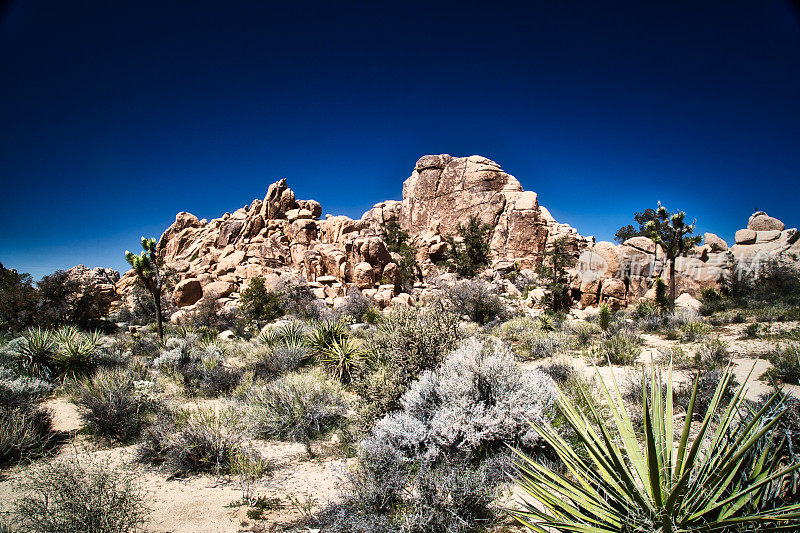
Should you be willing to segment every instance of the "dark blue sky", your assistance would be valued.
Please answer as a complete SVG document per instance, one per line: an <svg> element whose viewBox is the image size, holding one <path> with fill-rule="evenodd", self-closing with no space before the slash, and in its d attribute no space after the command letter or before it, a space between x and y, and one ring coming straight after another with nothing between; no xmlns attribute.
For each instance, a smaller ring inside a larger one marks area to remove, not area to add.
<svg viewBox="0 0 800 533"><path fill-rule="evenodd" d="M182 209L209 219L263 197L270 182L285 176L299 197L320 200L325 212L357 217L377 201L400 198L402 185L417 158L426 153L481 154L499 162L561 220L598 239L607 239L637 211L661 201L698 219L699 231L714 231L730 241L756 206L794 227L800 225L800 29L796 10L786 1L529 2L525 8L498 2L444 4L425 2L48 2L28 0L9 3L0 22L0 262L37 276L79 263L124 269L123 250L136 248L141 234L158 236Z"/></svg>

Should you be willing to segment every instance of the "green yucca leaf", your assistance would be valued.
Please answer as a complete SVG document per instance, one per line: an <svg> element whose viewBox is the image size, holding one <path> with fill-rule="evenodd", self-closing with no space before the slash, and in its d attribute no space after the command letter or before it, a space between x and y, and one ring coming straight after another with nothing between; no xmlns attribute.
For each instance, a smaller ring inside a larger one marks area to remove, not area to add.
<svg viewBox="0 0 800 533"><path fill-rule="evenodd" d="M665 386L658 371L651 370L651 391L642 395L644 435L640 438L634 431L612 371L613 388L601 385L611 417L607 422L589 397L587 413L577 409L566 395L559 393L559 408L588 459L584 459L551 427L540 422L532 422L532 426L559 457L566 470L560 475L517 451L517 486L526 495L519 507L508 510L520 524L537 533L566 532L661 532L666 533L713 532L727 533L735 529L782 531L800 529L800 504L780 504L763 508L758 506L765 494L775 494L800 468L795 461L787 465L772 432L782 415L777 394L757 411L747 408L744 403L747 379L726 406L721 405L722 395L732 376L730 368L726 370L699 427L693 433L692 422L698 391L698 380L694 384L680 437L675 439L672 369L670 365ZM776 415L768 420L768 412Z"/></svg>

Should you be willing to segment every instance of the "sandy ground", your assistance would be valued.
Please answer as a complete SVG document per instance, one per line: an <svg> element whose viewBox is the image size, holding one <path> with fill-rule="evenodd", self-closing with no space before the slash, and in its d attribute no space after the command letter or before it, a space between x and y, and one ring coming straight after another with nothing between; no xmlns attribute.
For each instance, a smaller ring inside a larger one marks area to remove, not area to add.
<svg viewBox="0 0 800 533"><path fill-rule="evenodd" d="M336 497L338 484L352 459L344 459L337 455L336 448L325 443L315 443L316 458L309 459L302 444L255 440L254 444L273 465L272 472L253 487L252 494L270 499L273 503L261 521L247 518L247 507L234 505L243 497L238 480L225 477L195 476L184 480L168 479L165 472L133 463L134 446L107 448L99 447L79 432L83 424L76 407L64 399L56 398L43 404L53 412L55 429L66 434L68 442L59 449L58 456L76 454L126 465L136 470L142 486L148 495L148 505L152 510L148 531L162 533L222 533L244 531L309 531L301 524L302 512L291 503L289 496L305 501L312 499L314 511ZM714 333L728 343L737 378L741 383L755 363L747 397L755 400L759 394L771 391L770 385L758 379L769 366L767 360L755 358L764 354L775 344L773 340L741 339L742 325L730 325L715 329ZM26 467L19 466L0 472L0 512L5 514L13 508L14 501L19 495L16 486L24 474ZM679 343L647 334L640 358L641 363L646 365L658 355L658 350ZM598 369L604 381L610 385L612 370L619 384L623 384L632 368L605 366ZM569 358L573 365L591 375L595 370L581 358ZM797 323L774 325L772 329L797 327ZM787 386L787 390L800 396L800 386ZM688 379L689 373L684 371L679 379ZM538 363L526 363L526 367Z"/></svg>
<svg viewBox="0 0 800 533"><path fill-rule="evenodd" d="M147 504L152 511L147 531L162 533L232 533L240 531L309 531L301 525L302 513L289 501L289 496L304 502L311 498L314 503L314 511L337 496L337 485L348 466L348 460L332 456L333 447L324 443L315 443L313 450L318 456L310 460L303 445L270 441L254 441L254 445L272 465L272 471L252 487L252 495L267 498L272 502L271 509L265 512L262 520L252 520L246 517L248 506L236 505L244 496L238 479L229 477L193 476L187 479L169 479L166 472L136 464L133 459L136 445L111 448L102 448L90 442L86 436L76 433L84 426L76 406L59 397L43 404L54 414L54 429L69 434L69 442L61 447L54 459L76 455L101 461L107 460L113 465L124 465L134 470L147 497ZM5 515L12 510L16 499L20 495L17 485L25 472L25 466L18 466L3 472L0 478L0 513Z"/></svg>

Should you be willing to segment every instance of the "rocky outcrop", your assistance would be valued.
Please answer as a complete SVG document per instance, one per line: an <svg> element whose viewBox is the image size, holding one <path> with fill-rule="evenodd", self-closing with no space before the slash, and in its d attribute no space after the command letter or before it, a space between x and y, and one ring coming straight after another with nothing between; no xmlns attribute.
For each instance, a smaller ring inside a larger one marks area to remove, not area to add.
<svg viewBox="0 0 800 533"><path fill-rule="evenodd" d="M765 263L771 261L776 261L800 268L800 233L796 228L786 229L783 222L760 211L753 214L750 218L746 229L741 229L736 232L736 244L729 249L736 261L738 271L737 275L755 275Z"/></svg>
<svg viewBox="0 0 800 533"><path fill-rule="evenodd" d="M647 238L637 236L618 245L581 236L573 227L557 222L541 204L535 192L525 191L519 181L494 162L481 156L455 157L445 154L420 157L403 186L403 201L391 200L377 203L358 220L343 216L322 215L322 208L317 201L297 199L284 178L268 186L265 197L210 221L182 211L160 237L158 251L176 284L172 296L182 316L202 299L215 299L220 308L233 309L237 304L239 296L253 278L263 276L268 287L276 287L288 279L306 279L313 294L331 306L341 303L349 290L360 290L381 308L430 299L437 288L418 279L410 293L402 293L399 266L401 257L388 251L383 233L387 223L394 222L411 237L423 275L438 276L434 263L447 251L446 236L456 234L459 226L475 214L490 227L492 267L480 275L497 283L507 294L519 296L521 292L508 281L509 274L523 274L526 279L537 279L533 269L541 264L547 252L558 242L576 259L570 286L573 298L583 307L605 302L618 308L651 296L655 279L668 277L662 249ZM708 232L704 244L676 262L676 278L679 292L698 297L703 288L715 286L730 273L734 260L766 253L783 257L800 257L797 230L785 230L782 222L759 211L736 236L736 243L729 251L727 242ZM116 292L129 294L136 279L130 271L116 283ZM530 292L541 299L544 288ZM113 284L104 283L113 292Z"/></svg>
<svg viewBox="0 0 800 533"><path fill-rule="evenodd" d="M401 285L397 264L400 259L389 253L382 234L389 221L397 222L412 238L426 273L447 248L444 236L456 233L458 225L475 214L491 226L491 253L498 268L539 265L546 249L559 239L576 255L592 242L567 225L557 223L545 208L539 206L536 192L524 191L518 180L505 172L494 161L478 156L456 158L446 155L422 156L403 186L403 201L392 200L378 203L358 220L328 215L321 221L322 207L315 200L299 200L284 178L270 185L264 197L219 218L208 221L185 212L178 213L174 222L161 236L158 247L161 258L177 280L172 296L176 306L190 310L201 298L211 296L223 307L233 306L251 278L264 275L274 286L281 279L300 277L308 281L314 293L330 305L347 294L348 287L358 288L382 307L402 302L412 302L428 288L419 283L415 295L400 293ZM133 273L129 271L117 285L122 292L129 292L134 282Z"/></svg>
<svg viewBox="0 0 800 533"><path fill-rule="evenodd" d="M800 267L800 234L794 229L785 230L783 222L761 212L751 215L747 228L737 230L735 237L736 244L729 249L726 242L713 233L705 233L703 245L691 250L687 256L676 258L676 286L678 295L685 294L684 302L700 298L703 289L719 287L721 282L731 276L753 276L766 261L777 260ZM617 308L634 303L640 299L653 297L656 276L669 283L669 270L662 248L646 237L634 237L619 245L608 242L599 242L582 253L573 274L572 289L582 308L605 302Z"/></svg>
<svg viewBox="0 0 800 533"><path fill-rule="evenodd" d="M66 273L68 279L77 283L80 288L80 292L72 296L76 298L81 297L89 291L104 305L109 306L120 298L119 297L116 286L120 279L120 272L109 268L98 267L91 269L82 265L77 265L67 270Z"/></svg>
<svg viewBox="0 0 800 533"><path fill-rule="evenodd" d="M442 154L425 156L418 160L411 175L403 184L403 200L398 212L398 204L377 205L364 216L370 219L398 217L401 227L417 240L421 249L431 256L439 255L443 250L442 236L455 234L460 226L474 214L491 227L490 247L493 258L498 261L514 261L523 266L530 267L539 264L547 247L560 239L576 256L580 250L591 244L591 239L581 237L574 228L557 222L546 209L539 206L537 193L525 190L515 177L503 171L496 162L480 156L458 157Z"/></svg>

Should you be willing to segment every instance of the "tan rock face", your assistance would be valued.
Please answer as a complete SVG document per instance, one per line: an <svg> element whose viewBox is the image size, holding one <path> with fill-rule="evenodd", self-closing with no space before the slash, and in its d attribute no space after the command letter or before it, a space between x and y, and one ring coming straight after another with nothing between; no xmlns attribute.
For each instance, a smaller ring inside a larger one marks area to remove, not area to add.
<svg viewBox="0 0 800 533"><path fill-rule="evenodd" d="M713 233L706 232L704 235L704 241L705 245L710 247L711 251L718 252L723 252L728 250L728 244L720 237Z"/></svg>
<svg viewBox="0 0 800 533"><path fill-rule="evenodd" d="M180 281L175 287L173 294L173 300L178 307L190 306L199 301L203 294L202 286L199 280L194 278L191 278Z"/></svg>
<svg viewBox="0 0 800 533"><path fill-rule="evenodd" d="M403 199L399 218L401 226L413 237L455 234L460 224L464 224L473 214L492 227L490 245L493 258L520 261L525 267L539 263L546 246L557 239L565 239L565 243L577 253L590 243L573 229L554 220L547 211L540 208L536 193L523 190L519 180L504 171L497 163L481 156L457 157L443 154L426 156L418 160L412 173L403 186ZM441 253L441 247L437 244L436 252Z"/></svg>
<svg viewBox="0 0 800 533"><path fill-rule="evenodd" d="M785 224L781 221L773 217L768 216L765 212L756 212L749 218L747 229L755 231L783 231L785 228Z"/></svg>
<svg viewBox="0 0 800 533"><path fill-rule="evenodd" d="M362 289L372 288L375 283L375 277L374 270L371 264L367 262L362 262L355 265L353 272L353 281L357 288Z"/></svg>
<svg viewBox="0 0 800 533"><path fill-rule="evenodd" d="M736 244L754 244L757 238L757 234L755 230L749 229L739 229L735 234L735 240Z"/></svg>

